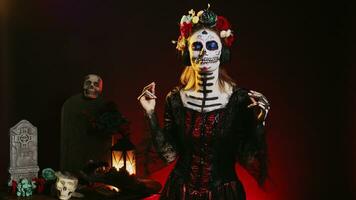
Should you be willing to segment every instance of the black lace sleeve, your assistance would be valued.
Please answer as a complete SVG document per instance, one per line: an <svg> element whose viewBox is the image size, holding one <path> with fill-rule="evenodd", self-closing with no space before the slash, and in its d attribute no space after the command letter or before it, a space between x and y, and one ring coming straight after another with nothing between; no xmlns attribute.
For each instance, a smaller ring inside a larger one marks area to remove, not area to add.
<svg viewBox="0 0 356 200"><path fill-rule="evenodd" d="M238 108L237 119L238 117L237 128L238 128L237 132L239 132L237 156L238 161L248 172L248 173L254 177L260 186L263 186L268 176L268 165L267 144L266 139L265 128L262 121L257 119L256 113L259 111L253 110L256 108L246 108L251 102L247 92L242 92L239 96L238 104Z"/></svg>
<svg viewBox="0 0 356 200"><path fill-rule="evenodd" d="M173 135L174 135L176 130L172 112L170 97L170 95L167 95L166 102L165 101L164 120L164 124L163 128L160 127L158 119L156 113L147 114L146 116L148 120L149 128L153 139L153 143L158 153L162 159L169 163L170 162L174 161L176 158L176 151L174 147Z"/></svg>

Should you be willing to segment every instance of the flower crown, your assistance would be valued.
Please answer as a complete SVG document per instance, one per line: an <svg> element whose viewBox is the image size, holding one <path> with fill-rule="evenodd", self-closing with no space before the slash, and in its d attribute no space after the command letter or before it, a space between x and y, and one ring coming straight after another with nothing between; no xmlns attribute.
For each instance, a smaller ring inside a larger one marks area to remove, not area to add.
<svg viewBox="0 0 356 200"><path fill-rule="evenodd" d="M235 39L233 32L232 34L231 25L225 17L217 15L209 9L211 4L208 4L208 8L200 11L196 13L193 9L189 10L188 15L183 15L180 22L180 35L177 42L173 42L177 44L176 49L182 52L184 51L187 45L187 40L192 33L193 27L198 27L200 26L214 29L218 32L223 43L229 48L231 47Z"/></svg>

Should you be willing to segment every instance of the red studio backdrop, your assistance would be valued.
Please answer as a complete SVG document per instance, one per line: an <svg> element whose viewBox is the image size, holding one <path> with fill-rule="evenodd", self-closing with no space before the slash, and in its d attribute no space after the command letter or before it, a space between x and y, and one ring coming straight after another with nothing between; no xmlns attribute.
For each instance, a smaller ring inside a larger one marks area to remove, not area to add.
<svg viewBox="0 0 356 200"><path fill-rule="evenodd" d="M225 67L238 86L262 92L272 104L267 123L267 128L270 162L270 179L265 190L260 189L252 178L240 167L236 166L238 174L245 187L248 200L351 199L356 187L355 110L356 104L350 104L350 98L356 103L354 79L355 70L350 70L347 45L350 32L348 4L304 1L291 2L270 1L261 2L224 0L211 2L211 7L216 13L226 16L237 36L237 41L231 49L232 61ZM2 11L4 30L1 34L2 40L2 62L0 75L1 113L0 155L2 159L0 167L0 181L5 184L8 178L9 156L8 129L22 119L27 119L39 129L39 168L59 168L59 143L61 106L67 98L81 91L82 79L86 74L95 73L104 79L104 97L117 103L121 113L131 121L132 142L138 146L147 133L142 110L136 99L143 87L153 81L157 84L157 112L162 122L164 96L179 83L179 76L183 69L180 57L171 41L176 40L179 33L178 23L182 15L192 8L198 10L207 7L207 3L198 1L138 1L60 0L16 1L4 0L8 4ZM173 165L154 171L149 177L159 180L163 185ZM148 199L158 199L156 195Z"/></svg>

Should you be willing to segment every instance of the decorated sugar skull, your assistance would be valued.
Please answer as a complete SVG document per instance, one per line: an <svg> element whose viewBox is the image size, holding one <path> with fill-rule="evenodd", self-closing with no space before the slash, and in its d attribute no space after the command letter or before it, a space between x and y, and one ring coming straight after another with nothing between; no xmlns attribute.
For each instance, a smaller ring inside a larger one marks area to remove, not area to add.
<svg viewBox="0 0 356 200"><path fill-rule="evenodd" d="M91 99L95 99L101 96L103 88L103 82L101 78L97 75L93 74L90 74L85 77L83 85L83 93L85 97Z"/></svg>
<svg viewBox="0 0 356 200"><path fill-rule="evenodd" d="M56 173L57 179L56 184L56 188L58 191L58 198L62 200L66 200L70 199L73 193L76 189L78 184L78 180L77 178L70 175L66 175L61 173L62 172L58 172Z"/></svg>
<svg viewBox="0 0 356 200"><path fill-rule="evenodd" d="M215 31L209 29L203 28L193 33L190 37L188 41L188 48L190 57L190 61L192 66L194 70L201 71L214 71L218 69L220 64L220 59L222 46L221 39Z"/></svg>

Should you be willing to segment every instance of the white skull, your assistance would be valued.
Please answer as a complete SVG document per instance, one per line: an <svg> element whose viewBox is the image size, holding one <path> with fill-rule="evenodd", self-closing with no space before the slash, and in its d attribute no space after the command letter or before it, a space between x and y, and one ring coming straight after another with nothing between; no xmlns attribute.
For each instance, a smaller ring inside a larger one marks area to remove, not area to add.
<svg viewBox="0 0 356 200"><path fill-rule="evenodd" d="M103 86L103 82L101 78L97 75L93 74L90 74L86 76L83 84L83 92L84 96L90 99L95 99L99 97L102 93Z"/></svg>
<svg viewBox="0 0 356 200"><path fill-rule="evenodd" d="M213 31L209 29L200 29L192 34L188 41L189 47L190 60L192 65L193 69L197 71L204 71L209 72L214 71L218 69L220 64L220 58L222 46L221 40L218 34Z"/></svg>
<svg viewBox="0 0 356 200"><path fill-rule="evenodd" d="M72 176L62 174L61 172L57 172L56 174L57 178L56 184L56 188L58 191L58 198L62 200L66 200L70 199L73 193L76 189L78 184L78 179Z"/></svg>

